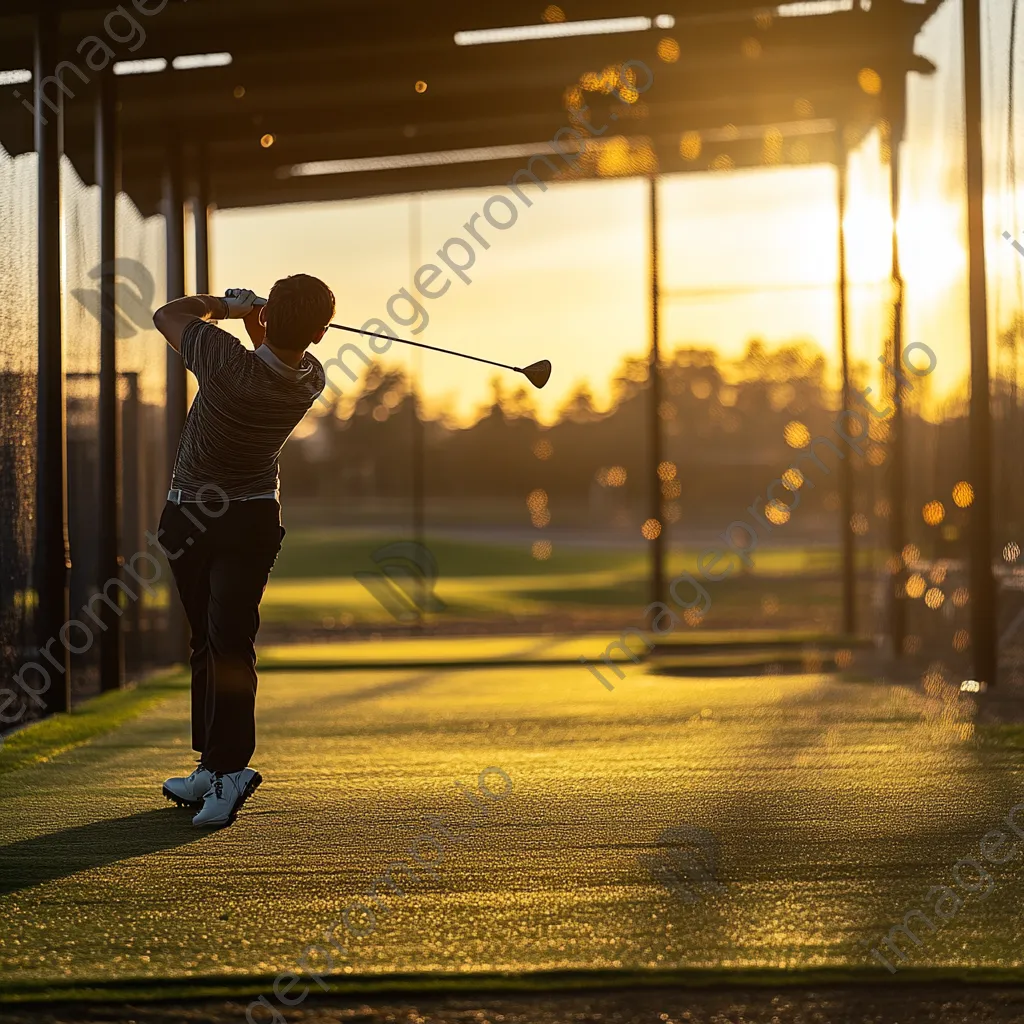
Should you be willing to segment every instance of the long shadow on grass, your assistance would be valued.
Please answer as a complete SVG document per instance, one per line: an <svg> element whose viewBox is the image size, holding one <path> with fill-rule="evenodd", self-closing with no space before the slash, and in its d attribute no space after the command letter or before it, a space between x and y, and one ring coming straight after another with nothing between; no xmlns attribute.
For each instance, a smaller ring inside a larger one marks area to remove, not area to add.
<svg viewBox="0 0 1024 1024"><path fill-rule="evenodd" d="M115 862L182 846L202 838L209 833L192 827L188 813L170 807L86 824L0 847L0 896L70 876L81 871L104 866Z"/></svg>

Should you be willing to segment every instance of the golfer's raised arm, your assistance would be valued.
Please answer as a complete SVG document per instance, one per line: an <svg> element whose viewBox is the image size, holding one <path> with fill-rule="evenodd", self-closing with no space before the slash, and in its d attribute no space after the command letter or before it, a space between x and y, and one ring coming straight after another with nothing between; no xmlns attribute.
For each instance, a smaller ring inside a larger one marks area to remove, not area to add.
<svg viewBox="0 0 1024 1024"><path fill-rule="evenodd" d="M204 295L189 296L170 301L154 313L154 324L172 348L180 352L182 336L186 328L196 320L207 320L233 318L244 319L257 308L266 304L266 300L259 297L251 289L229 289L223 297ZM253 330L247 325L251 336Z"/></svg>
<svg viewBox="0 0 1024 1024"><path fill-rule="evenodd" d="M207 295L196 295L174 299L156 310L153 317L154 325L174 350L180 352L181 338L185 329L196 319L204 320L223 319L229 316L228 302L223 298Z"/></svg>

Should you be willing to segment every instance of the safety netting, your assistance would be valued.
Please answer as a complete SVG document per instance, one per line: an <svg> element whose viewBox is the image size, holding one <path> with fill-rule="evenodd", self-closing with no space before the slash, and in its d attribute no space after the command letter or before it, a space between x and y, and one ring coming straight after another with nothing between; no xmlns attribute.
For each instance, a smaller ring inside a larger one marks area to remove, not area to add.
<svg viewBox="0 0 1024 1024"><path fill-rule="evenodd" d="M36 402L37 398L36 301L35 257L36 249L36 157L32 153L14 159L0 148L0 678L10 681L32 642L32 611L35 603L32 585L32 562L35 534Z"/></svg>
<svg viewBox="0 0 1024 1024"><path fill-rule="evenodd" d="M166 343L152 325L153 311L166 301L165 222L162 216L143 217L127 196L119 194L116 209L116 318L121 457L121 553L127 561L138 552L160 555L148 537L156 535L169 484L170 468L167 464L166 387ZM135 674L146 668L181 659L181 640L168 635L172 594L169 571L165 569L150 591L140 590L123 616L126 672Z"/></svg>
<svg viewBox="0 0 1024 1024"><path fill-rule="evenodd" d="M152 325L153 310L165 300L163 218L143 218L124 193L116 199L115 313L118 394L120 493L120 558L127 563L135 553L151 551L146 532L155 533L167 485L165 446L165 345ZM67 418L68 530L71 555L70 609L79 609L108 581L98 565L99 466L100 274L98 187L84 185L66 160L62 164L63 300ZM152 587L120 602L126 670L130 676L176 656L165 636L170 595L167 573ZM85 652L74 656L72 679L76 693L98 688L99 630Z"/></svg>
<svg viewBox="0 0 1024 1024"><path fill-rule="evenodd" d="M32 613L37 601L33 583L36 501L37 308L36 303L36 155L12 158L0 150L0 465L0 670L8 681L42 638L34 637ZM68 160L61 159L62 324L63 328L67 445L68 531L71 566L68 601L73 616L103 584L98 559L99 509L98 425L100 352L99 190L85 186ZM163 218L143 218L126 195L118 196L116 283L119 404L121 435L121 558L146 548L145 530L156 530L162 489L166 490L163 344L152 327L152 311L164 300ZM121 606L128 674L132 675L173 657L164 638L169 592L166 585ZM94 632L92 641L72 657L72 691L74 700L98 690L99 636Z"/></svg>

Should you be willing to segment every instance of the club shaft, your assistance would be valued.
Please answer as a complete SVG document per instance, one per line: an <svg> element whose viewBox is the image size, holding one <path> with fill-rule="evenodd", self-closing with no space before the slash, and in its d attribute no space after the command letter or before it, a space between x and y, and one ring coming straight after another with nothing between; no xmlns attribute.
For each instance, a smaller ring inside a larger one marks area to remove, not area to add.
<svg viewBox="0 0 1024 1024"><path fill-rule="evenodd" d="M505 369L521 372L519 367L512 366L473 355L446 349L402 338L392 337L394 341L424 349L468 359ZM331 323L329 327L340 330L372 337L391 337L390 335L385 335L339 324Z"/></svg>

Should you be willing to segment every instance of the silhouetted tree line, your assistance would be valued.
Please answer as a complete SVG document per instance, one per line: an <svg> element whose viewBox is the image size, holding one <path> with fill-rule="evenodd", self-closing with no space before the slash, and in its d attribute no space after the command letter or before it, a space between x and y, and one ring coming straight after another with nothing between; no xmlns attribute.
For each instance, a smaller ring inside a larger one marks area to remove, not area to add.
<svg viewBox="0 0 1024 1024"><path fill-rule="evenodd" d="M612 381L612 402L608 411L598 411L588 387L580 385L563 405L553 426L538 424L532 397L524 386L508 392L496 379L492 401L472 426L457 426L442 419L423 421L426 488L429 497L506 499L520 501L534 488L545 488L553 501L601 501L600 491L615 491L608 504L645 502L648 417L648 369L646 359L625 358ZM662 367L662 399L659 411L663 427L665 460L675 465L680 501L690 509L752 498L758 487L752 478L781 472L792 455L784 439L785 424L797 419L815 434L827 430L834 416L835 394L826 381L826 360L820 351L805 343L795 343L770 351L759 341L752 341L741 361L724 367L711 349L679 348ZM338 397L332 410L317 421L314 433L291 442L285 449L282 472L290 495L338 499L376 496L407 500L411 486L415 398L402 371L371 367L356 398ZM601 471L613 467L625 469L624 486L601 487Z"/></svg>
<svg viewBox="0 0 1024 1024"><path fill-rule="evenodd" d="M841 398L823 352L810 342L796 341L771 349L755 338L740 359L725 361L711 348L681 345L661 365L663 458L675 467L675 481L666 481L666 502L678 505L678 521L713 526L740 512L790 465L796 453L786 442L786 424L802 423L813 436L832 436ZM646 358L626 357L614 375L610 408L598 412L588 387L581 383L563 404L553 425L541 425L526 386L509 390L496 378L490 403L469 427L441 418L422 421L426 493L429 499L523 501L534 488L545 489L554 509L559 503L590 506L602 520L625 508L639 510L647 505L648 369ZM293 440L285 449L281 473L290 496L335 500L377 498L408 502L412 492L416 397L402 371L371 366L356 397L339 396L311 434ZM956 396L926 419L917 414L930 386L926 382L907 398L905 413L908 516L913 531L921 503L936 498L948 504L953 483L970 477L965 396ZM865 457L854 457L856 509L867 518L871 535L884 536L889 467L884 429L865 443ZM825 452L831 472L801 490L801 520L833 523L838 507L838 459ZM1015 377L996 371L996 465L1014 446L1019 417ZM1024 494L997 469L1002 519L1015 523ZM610 467L625 469L624 486L602 486ZM867 367L854 366L854 383L867 381Z"/></svg>

